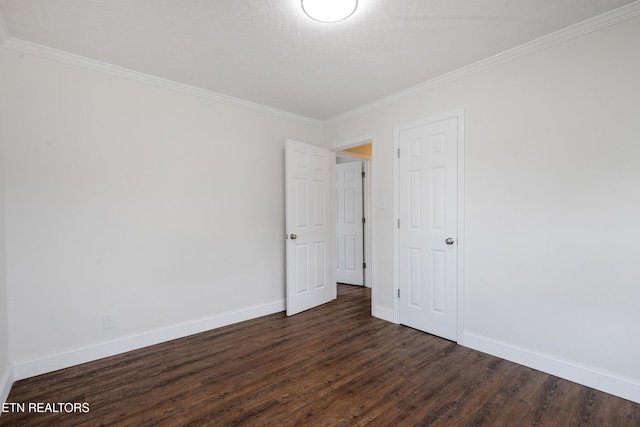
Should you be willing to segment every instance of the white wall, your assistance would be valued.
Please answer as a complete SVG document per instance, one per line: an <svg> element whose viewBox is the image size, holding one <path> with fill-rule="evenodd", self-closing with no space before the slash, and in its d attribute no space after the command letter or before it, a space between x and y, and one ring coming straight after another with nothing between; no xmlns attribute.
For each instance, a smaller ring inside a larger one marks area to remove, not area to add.
<svg viewBox="0 0 640 427"><path fill-rule="evenodd" d="M8 317L7 310L6 274L5 259L4 207L3 200L4 185L3 170L4 161L3 154L3 139L1 113L0 114L0 403L5 401L8 394L12 379L10 370L9 355ZM0 90L0 98L3 93Z"/></svg>
<svg viewBox="0 0 640 427"><path fill-rule="evenodd" d="M375 201L374 306L380 313L393 311L393 127L455 109L465 108L466 187L465 339L521 350L610 374L636 386L640 383L640 348L636 339L639 318L640 278L635 264L640 257L640 167L640 103L640 18L635 18L329 126L325 131L302 123L145 85L0 48L0 118L3 125L6 264L6 290L0 279L0 308L8 300L8 320L0 315L0 368L6 367L7 320L10 324L8 361L18 367L82 350L254 307L275 307L284 300L284 248L283 139L288 138L332 146L372 134L375 140ZM117 329L102 330L102 314L116 313ZM242 159L234 166L228 159Z"/></svg>
<svg viewBox="0 0 640 427"><path fill-rule="evenodd" d="M466 235L464 301L466 338L519 353L598 373L604 373L632 384L633 399L640 400L640 347L637 338L640 321L640 272L637 267L640 252L640 20L636 17L621 23L367 112L334 122L327 130L326 143L329 147L373 132L376 137L375 180L376 186L376 236L374 305L383 311L393 310L393 131L396 126L461 108L465 110ZM388 208L379 208L384 200Z"/></svg>
<svg viewBox="0 0 640 427"><path fill-rule="evenodd" d="M284 139L291 138L315 144L323 143L323 129L298 121L219 103L0 48L3 132L5 149L5 210L10 334L9 338L10 360L17 365L79 350L92 357L91 347L255 307L284 308ZM104 313L115 313L117 328L103 331ZM16 377L35 373L41 368L24 368ZM66 364L58 359L50 368Z"/></svg>
<svg viewBox="0 0 640 427"><path fill-rule="evenodd" d="M4 162L3 149L2 115L0 106L0 403L5 401L8 395L12 380L12 374L9 359L8 312L7 314L7 289L6 276L5 253L4 212L4 179L3 168ZM7 36L6 24L0 11L0 44L4 43ZM0 100L2 97L2 92L0 89ZM0 69L0 80L2 74Z"/></svg>

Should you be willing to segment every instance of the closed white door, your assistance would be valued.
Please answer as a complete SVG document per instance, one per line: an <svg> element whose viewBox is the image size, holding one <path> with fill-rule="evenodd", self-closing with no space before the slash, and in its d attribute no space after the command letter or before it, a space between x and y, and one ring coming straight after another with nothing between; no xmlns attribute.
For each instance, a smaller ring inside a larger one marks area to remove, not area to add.
<svg viewBox="0 0 640 427"><path fill-rule="evenodd" d="M287 315L292 315L328 302L336 297L336 283L332 276L333 265L332 260L331 171L331 162L336 159L327 149L289 140L287 140L285 151L286 213L286 297Z"/></svg>
<svg viewBox="0 0 640 427"><path fill-rule="evenodd" d="M363 192L362 161L336 164L336 208L336 282L363 286L363 281Z"/></svg>
<svg viewBox="0 0 640 427"><path fill-rule="evenodd" d="M399 153L398 164L398 191L399 233L398 237L399 283L399 319L402 324L455 341L457 337L457 176L458 117L454 117L403 129L398 132Z"/></svg>

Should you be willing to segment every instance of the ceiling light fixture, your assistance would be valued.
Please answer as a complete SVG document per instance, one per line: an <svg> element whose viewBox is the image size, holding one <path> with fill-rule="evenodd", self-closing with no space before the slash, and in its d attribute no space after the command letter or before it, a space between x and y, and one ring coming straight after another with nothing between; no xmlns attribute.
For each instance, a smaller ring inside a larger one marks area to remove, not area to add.
<svg viewBox="0 0 640 427"><path fill-rule="evenodd" d="M355 11L358 5L358 0L301 0L302 9L310 18L323 23L332 23L341 21L352 15Z"/></svg>

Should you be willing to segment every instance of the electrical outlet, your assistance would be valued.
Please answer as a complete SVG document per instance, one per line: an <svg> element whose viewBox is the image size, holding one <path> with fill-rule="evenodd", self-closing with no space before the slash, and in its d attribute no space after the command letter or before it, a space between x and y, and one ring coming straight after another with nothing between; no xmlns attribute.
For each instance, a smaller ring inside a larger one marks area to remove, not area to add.
<svg viewBox="0 0 640 427"><path fill-rule="evenodd" d="M116 327L115 318L115 314L111 313L112 314L104 314L103 317L103 328L104 330L111 329Z"/></svg>

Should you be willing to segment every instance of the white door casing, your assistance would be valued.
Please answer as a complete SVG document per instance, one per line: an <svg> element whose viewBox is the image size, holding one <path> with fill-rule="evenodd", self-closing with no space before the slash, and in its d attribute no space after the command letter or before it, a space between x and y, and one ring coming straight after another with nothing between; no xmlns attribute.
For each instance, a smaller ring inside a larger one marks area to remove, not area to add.
<svg viewBox="0 0 640 427"><path fill-rule="evenodd" d="M363 161L363 170L365 173L363 194L364 216L366 219L364 226L364 248L363 261L366 265L364 272L364 285L373 289L373 271L375 267L373 263L373 234L375 218L375 212L372 208L375 193L373 183L373 174L372 174L374 159L373 153L375 150L375 134L371 134L331 147L332 151L336 152L336 156L344 159L359 160ZM367 144L371 144L371 155L347 151L346 150ZM372 299L372 308L375 302Z"/></svg>
<svg viewBox="0 0 640 427"><path fill-rule="evenodd" d="M336 165L336 246L336 282L363 286L363 264L364 260L363 247L363 194L362 161L356 161Z"/></svg>
<svg viewBox="0 0 640 427"><path fill-rule="evenodd" d="M331 301L336 296L336 284L333 276L332 247L332 198L331 161L335 162L335 156L327 149L290 140L287 140L285 149L286 243L286 297L287 315L292 315Z"/></svg>
<svg viewBox="0 0 640 427"><path fill-rule="evenodd" d="M398 254L399 322L426 332L456 341L458 328L458 250L458 117L450 117L405 127L398 131L397 138L399 151L398 166Z"/></svg>

